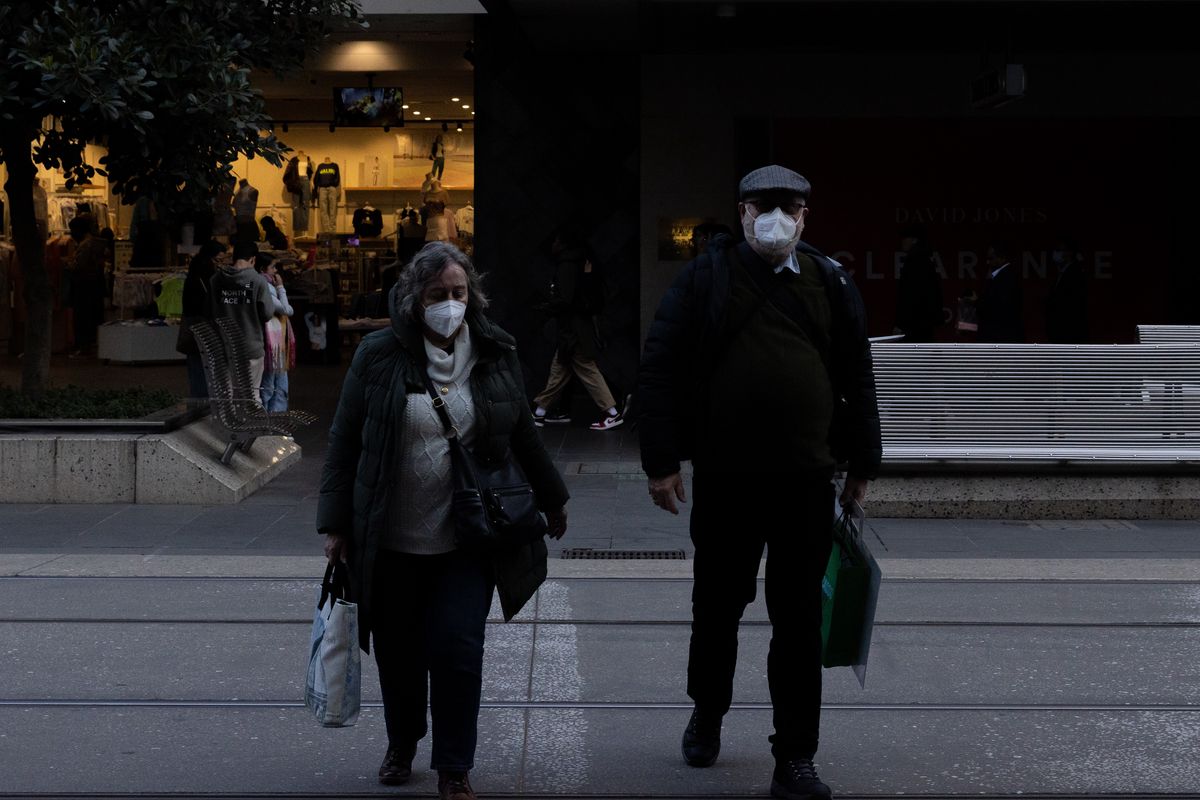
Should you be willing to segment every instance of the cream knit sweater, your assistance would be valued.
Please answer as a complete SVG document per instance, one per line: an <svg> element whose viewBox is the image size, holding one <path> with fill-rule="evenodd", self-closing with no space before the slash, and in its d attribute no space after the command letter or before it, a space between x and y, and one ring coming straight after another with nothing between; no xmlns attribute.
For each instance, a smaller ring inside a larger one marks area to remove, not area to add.
<svg viewBox="0 0 1200 800"><path fill-rule="evenodd" d="M437 554L455 550L454 530L450 513L452 486L451 461L444 429L427 392L408 393L398 451L400 462L392 497L390 529L381 545L385 549L414 554ZM459 431L462 443L468 447L474 442L475 410L469 382L471 371L476 362L468 327L464 324L454 344L454 352L448 353L425 341L429 376L446 401L448 414Z"/></svg>

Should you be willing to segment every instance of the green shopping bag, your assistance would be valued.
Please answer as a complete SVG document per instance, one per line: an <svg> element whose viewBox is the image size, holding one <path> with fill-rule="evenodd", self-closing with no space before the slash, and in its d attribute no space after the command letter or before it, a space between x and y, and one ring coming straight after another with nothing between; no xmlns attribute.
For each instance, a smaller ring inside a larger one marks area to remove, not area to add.
<svg viewBox="0 0 1200 800"><path fill-rule="evenodd" d="M857 514L846 509L837 517L833 531L833 545L822 583L822 663L824 667L852 666L861 684L865 686L866 668L881 577L880 568L862 539L863 519L860 508Z"/></svg>

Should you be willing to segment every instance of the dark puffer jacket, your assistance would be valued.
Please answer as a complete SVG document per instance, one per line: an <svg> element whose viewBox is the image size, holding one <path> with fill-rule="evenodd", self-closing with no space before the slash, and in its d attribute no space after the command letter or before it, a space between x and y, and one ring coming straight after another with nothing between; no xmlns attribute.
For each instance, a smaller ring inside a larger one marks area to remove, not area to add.
<svg viewBox="0 0 1200 800"><path fill-rule="evenodd" d="M421 371L427 367L421 330L398 320L394 288L389 299L393 327L367 336L358 349L346 377L331 431L328 452L322 478L317 519L318 532L348 535L351 582L360 617L360 641L364 649L369 649L374 568L380 540L389 525L390 492L396 481L397 446L408 394L426 391ZM471 309L467 315L478 360L469 379L477 415L475 453L481 460L498 461L511 451L533 485L539 507L544 511L561 509L569 497L564 483L544 447L531 418L514 338ZM496 584L506 620L512 618L533 595L546 577L547 549L542 541L494 557Z"/></svg>
<svg viewBox="0 0 1200 800"><path fill-rule="evenodd" d="M702 410L707 408L707 386L726 331L731 282L729 248L736 246L729 236L717 236L705 253L686 265L662 299L647 335L638 379L637 410L643 468L652 479L679 472L681 461L692 458L704 428ZM802 241L796 251L813 259L821 270L833 315L832 345L826 364L835 394L835 412L830 438L834 455L848 464L848 472L855 477L874 478L881 462L881 434L872 363L863 302L852 280L836 263ZM747 409L728 409L729 414L747 413Z"/></svg>

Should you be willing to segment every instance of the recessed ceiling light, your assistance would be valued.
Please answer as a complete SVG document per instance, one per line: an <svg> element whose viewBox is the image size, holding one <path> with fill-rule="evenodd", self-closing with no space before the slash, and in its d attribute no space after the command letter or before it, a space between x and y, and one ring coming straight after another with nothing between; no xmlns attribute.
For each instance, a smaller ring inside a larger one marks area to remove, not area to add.
<svg viewBox="0 0 1200 800"><path fill-rule="evenodd" d="M409 109L410 106L407 104L403 104L402 107L402 109Z"/></svg>
<svg viewBox="0 0 1200 800"><path fill-rule="evenodd" d="M414 116L420 116L422 112L418 111L413 111Z"/></svg>
<svg viewBox="0 0 1200 800"><path fill-rule="evenodd" d="M460 98L456 97L452 97L451 100L453 102L460 102Z"/></svg>
<svg viewBox="0 0 1200 800"><path fill-rule="evenodd" d="M474 115L475 115L476 112L475 111L471 111L471 114Z"/></svg>
<svg viewBox="0 0 1200 800"><path fill-rule="evenodd" d="M471 105L467 104L463 104L462 107L464 109L469 109Z"/></svg>

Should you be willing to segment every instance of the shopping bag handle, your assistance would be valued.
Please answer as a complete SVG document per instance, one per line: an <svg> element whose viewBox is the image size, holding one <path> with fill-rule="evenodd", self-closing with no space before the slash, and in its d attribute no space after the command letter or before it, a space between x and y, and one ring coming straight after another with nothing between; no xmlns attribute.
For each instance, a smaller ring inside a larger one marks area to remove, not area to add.
<svg viewBox="0 0 1200 800"><path fill-rule="evenodd" d="M340 562L330 561L327 566L322 585L321 595L318 604L318 608L324 607L326 600L330 598L350 601L350 586L346 569L346 565Z"/></svg>

